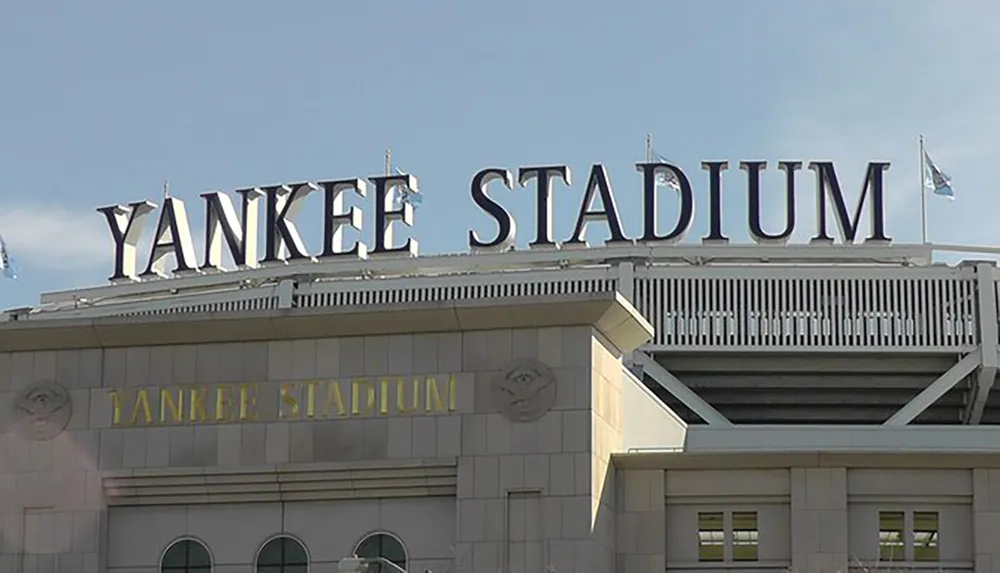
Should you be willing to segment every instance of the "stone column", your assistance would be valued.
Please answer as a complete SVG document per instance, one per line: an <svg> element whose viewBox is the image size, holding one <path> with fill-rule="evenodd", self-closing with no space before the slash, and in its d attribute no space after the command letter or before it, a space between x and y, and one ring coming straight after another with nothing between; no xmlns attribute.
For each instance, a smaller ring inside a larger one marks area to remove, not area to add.
<svg viewBox="0 0 1000 573"><path fill-rule="evenodd" d="M847 473L845 468L792 468L791 473L791 526L792 570L814 573L835 573L848 571L848 553Z"/></svg>

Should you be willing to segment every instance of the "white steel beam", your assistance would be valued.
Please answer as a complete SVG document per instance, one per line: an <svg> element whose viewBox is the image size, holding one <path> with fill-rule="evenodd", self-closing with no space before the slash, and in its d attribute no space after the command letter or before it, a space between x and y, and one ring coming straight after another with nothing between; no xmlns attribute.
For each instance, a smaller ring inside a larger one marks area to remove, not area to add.
<svg viewBox="0 0 1000 573"><path fill-rule="evenodd" d="M979 319L977 324L980 331L980 346L982 353L981 367L978 373L973 398L970 402L963 421L967 424L980 424L989 394L993 386L1000 363L998 340L998 310L996 274L996 264L991 262L976 262Z"/></svg>
<svg viewBox="0 0 1000 573"><path fill-rule="evenodd" d="M641 351L637 351L632 354L634 363L641 366L645 374L647 374L661 386L702 419L710 426L733 426L732 422L672 374L655 361L652 357Z"/></svg>
<svg viewBox="0 0 1000 573"><path fill-rule="evenodd" d="M883 425L890 426L901 426L909 423L933 404L981 364L982 351L977 349L964 357L890 417Z"/></svg>

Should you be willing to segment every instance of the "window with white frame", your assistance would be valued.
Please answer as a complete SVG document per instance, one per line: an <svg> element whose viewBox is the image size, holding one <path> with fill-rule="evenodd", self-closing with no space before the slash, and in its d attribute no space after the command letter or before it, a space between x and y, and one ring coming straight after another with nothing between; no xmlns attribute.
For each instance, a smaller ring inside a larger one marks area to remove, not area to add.
<svg viewBox="0 0 1000 573"><path fill-rule="evenodd" d="M933 562L939 560L939 513L932 511L896 511L878 511L879 539L879 561L888 562L913 560L914 561ZM908 547L912 547L912 558L908 558Z"/></svg>
<svg viewBox="0 0 1000 573"><path fill-rule="evenodd" d="M758 561L759 533L757 512L753 511L726 512L699 512L698 517L698 558L700 562L720 562L727 561L727 553L730 561L739 562ZM727 538L729 542L729 551L727 552Z"/></svg>

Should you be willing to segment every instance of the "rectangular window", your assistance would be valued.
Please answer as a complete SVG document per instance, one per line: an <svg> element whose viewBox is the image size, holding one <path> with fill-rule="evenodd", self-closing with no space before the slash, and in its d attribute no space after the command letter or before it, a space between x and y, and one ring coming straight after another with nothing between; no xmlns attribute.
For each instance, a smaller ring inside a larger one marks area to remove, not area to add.
<svg viewBox="0 0 1000 573"><path fill-rule="evenodd" d="M938 533L938 523L939 517L937 512L914 512L913 517L913 529L914 557L916 561L939 561Z"/></svg>
<svg viewBox="0 0 1000 573"><path fill-rule="evenodd" d="M900 561L905 560L904 543L904 523L905 519L904 512L888 511L882 511L878 513L879 527L879 560L883 562Z"/></svg>
<svg viewBox="0 0 1000 573"><path fill-rule="evenodd" d="M720 512L712 512L710 513L698 513L699 562L720 562L724 560L724 514Z"/></svg>
<svg viewBox="0 0 1000 573"><path fill-rule="evenodd" d="M733 561L758 561L758 533L757 512L735 512L732 514L733 548Z"/></svg>

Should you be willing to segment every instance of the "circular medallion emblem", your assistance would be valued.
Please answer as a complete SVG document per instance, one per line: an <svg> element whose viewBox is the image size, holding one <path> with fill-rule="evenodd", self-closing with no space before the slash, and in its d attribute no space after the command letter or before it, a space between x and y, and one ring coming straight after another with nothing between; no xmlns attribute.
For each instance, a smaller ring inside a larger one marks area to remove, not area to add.
<svg viewBox="0 0 1000 573"><path fill-rule="evenodd" d="M53 381L41 381L29 386L16 397L14 403L14 426L25 438L38 441L50 440L60 434L67 427L72 415L72 404L70 394L64 387Z"/></svg>
<svg viewBox="0 0 1000 573"><path fill-rule="evenodd" d="M550 368L537 360L523 360L515 363L493 380L492 389L493 398L504 417L513 422L530 422L538 420L554 406L556 398L556 379Z"/></svg>

